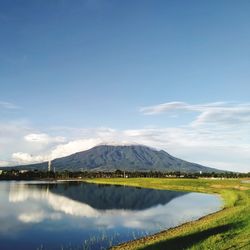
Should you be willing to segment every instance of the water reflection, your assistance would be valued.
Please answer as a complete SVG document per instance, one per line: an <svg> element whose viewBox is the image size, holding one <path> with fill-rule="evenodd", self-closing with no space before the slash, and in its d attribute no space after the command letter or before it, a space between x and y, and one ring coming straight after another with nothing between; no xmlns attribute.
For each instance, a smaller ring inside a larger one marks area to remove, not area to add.
<svg viewBox="0 0 250 250"><path fill-rule="evenodd" d="M73 200L88 204L92 207L98 209L104 210L111 209L126 209L139 210L146 209L159 204L163 205L174 199L187 193L182 192L166 191L162 190L146 189L130 187L98 184L92 184L81 182L67 182L62 185L57 183L53 183L45 185L36 185L37 188L49 190L50 192L67 197Z"/></svg>
<svg viewBox="0 0 250 250"><path fill-rule="evenodd" d="M100 249L100 245L106 247L113 244L150 234L200 217L206 214L217 210L220 206L220 202L218 198L214 196L194 193L188 193L116 186L111 186L80 183L46 183L40 184L30 183L2 182L0 185L0 197L1 201L0 210L0 249L12 249L24 242L29 242L29 244L25 243L25 249L33 249L42 245L43 249L59 249L63 245L66 250L68 243L70 249L78 248L83 249L86 245L93 249ZM33 235L32 240L30 235Z"/></svg>

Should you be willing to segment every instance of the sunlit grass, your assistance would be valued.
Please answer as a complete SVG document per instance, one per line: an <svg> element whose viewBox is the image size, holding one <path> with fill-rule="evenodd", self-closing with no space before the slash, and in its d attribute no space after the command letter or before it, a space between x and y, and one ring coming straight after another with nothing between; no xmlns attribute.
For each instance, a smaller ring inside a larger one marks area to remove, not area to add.
<svg viewBox="0 0 250 250"><path fill-rule="evenodd" d="M187 223L175 228L167 230L152 236L149 236L114 247L114 249L168 249L217 249L250 249L250 183L242 183L240 179L224 180L198 179L170 179L148 178L138 178L124 179L120 178L118 179L99 179L89 180L92 182L108 184L114 184L136 186L150 188L185 191L189 191L219 194L224 202L224 206L222 210L216 213L204 217L196 221Z"/></svg>

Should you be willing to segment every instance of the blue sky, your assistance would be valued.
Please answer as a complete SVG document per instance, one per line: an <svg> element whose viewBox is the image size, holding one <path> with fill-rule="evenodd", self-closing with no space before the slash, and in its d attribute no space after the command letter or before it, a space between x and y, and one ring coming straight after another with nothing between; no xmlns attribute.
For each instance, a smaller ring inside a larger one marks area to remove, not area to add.
<svg viewBox="0 0 250 250"><path fill-rule="evenodd" d="M185 159L220 168L241 171L249 171L250 140L249 136L250 110L249 106L250 80L250 2L246 0L236 1L225 0L193 1L176 0L126 1L88 0L70 1L66 0L54 1L11 1L3 0L0 4L0 126L0 165L45 160L49 157L56 157L84 149L102 141L131 142L143 143L162 148L175 155ZM159 104L164 104L166 108L159 112ZM152 112L144 112L150 107Z"/></svg>

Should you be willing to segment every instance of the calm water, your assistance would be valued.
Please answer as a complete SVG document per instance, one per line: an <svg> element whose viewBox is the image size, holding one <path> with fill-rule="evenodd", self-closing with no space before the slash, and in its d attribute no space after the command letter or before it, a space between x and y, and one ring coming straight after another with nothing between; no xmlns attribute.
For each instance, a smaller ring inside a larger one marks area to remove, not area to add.
<svg viewBox="0 0 250 250"><path fill-rule="evenodd" d="M72 182L51 183L41 182L0 182L0 249L95 249L107 249L109 246L155 233L164 229L169 228L200 217L220 209L221 203L218 196L196 193L179 192L106 185L100 185Z"/></svg>

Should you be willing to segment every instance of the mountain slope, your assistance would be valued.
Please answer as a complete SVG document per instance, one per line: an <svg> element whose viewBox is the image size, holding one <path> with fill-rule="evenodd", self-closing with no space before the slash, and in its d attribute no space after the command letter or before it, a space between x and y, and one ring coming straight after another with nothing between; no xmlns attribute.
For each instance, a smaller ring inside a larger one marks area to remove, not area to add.
<svg viewBox="0 0 250 250"><path fill-rule="evenodd" d="M57 169L88 170L112 171L117 169L131 171L148 171L152 170L159 171L171 171L194 172L204 171L208 172L217 171L217 170L205 167L198 164L188 162L174 157L170 155L166 152L162 150L159 151L145 146L139 145L121 146L101 145L93 148L89 150L81 152L65 157L56 159L57 160L52 161L52 166Z"/></svg>
<svg viewBox="0 0 250 250"><path fill-rule="evenodd" d="M100 145L93 148L64 157L56 159L52 161L52 169L54 168L58 171L68 170L71 171L82 171L86 170L91 171L113 171L119 169L129 171L162 171L166 172L170 171L193 172L193 173L201 171L206 172L221 172L221 171L213 168L209 168L198 164L188 162L174 157L162 150L157 150L141 145L120 146ZM46 169L46 164L44 163L22 166L17 167L20 169Z"/></svg>

